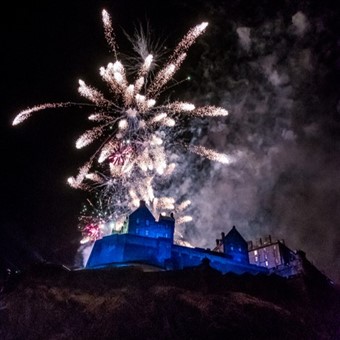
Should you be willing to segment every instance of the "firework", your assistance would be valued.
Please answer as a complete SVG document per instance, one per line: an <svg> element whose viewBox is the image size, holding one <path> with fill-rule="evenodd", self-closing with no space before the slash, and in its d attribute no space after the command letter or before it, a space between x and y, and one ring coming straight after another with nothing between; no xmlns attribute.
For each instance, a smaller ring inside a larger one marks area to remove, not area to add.
<svg viewBox="0 0 340 340"><path fill-rule="evenodd" d="M82 223L82 230L86 234L85 239L92 240L102 236L104 232L102 227L108 220L123 221L126 214L142 199L152 206L154 212L176 210L176 201L170 197L156 197L154 190L154 183L158 178L170 175L176 167L174 163L168 164L168 156L171 152L171 143L174 137L172 128L179 124L181 116L204 117L226 116L228 112L223 108L212 106L196 107L191 103L183 102L161 103L157 102L159 96L186 58L188 49L205 30L209 23L203 23L191 28L175 48L165 64L159 71L151 75L150 70L154 67L155 59L152 54L147 54L137 70L134 79L128 79L126 70L119 56L110 15L103 9L102 15L105 37L110 49L114 56L114 60L99 69L99 73L112 95L109 99L103 92L88 84L83 80L79 80L78 93L88 101L87 106L91 107L93 113L87 118L96 125L92 128L86 131L76 140L75 146L79 149L98 141L99 146L84 166L80 167L77 175L68 179L68 184L75 188L92 191L100 194L101 200L105 202L103 209L108 211L105 217L101 216L91 221L84 217L86 223ZM75 103L46 103L20 112L13 121L13 125L18 125L28 118L35 112L51 108L57 108L78 105ZM189 150L213 160L228 164L228 157L199 146L190 146ZM181 213L188 204L183 202L177 212ZM188 222L191 217L183 216L178 222Z"/></svg>
<svg viewBox="0 0 340 340"><path fill-rule="evenodd" d="M200 146L190 145L189 147L190 151L191 151L199 155L207 158L211 160L219 162L223 164L229 164L233 161L232 157L228 155L223 153L219 153L213 150L205 148L206 147Z"/></svg>
<svg viewBox="0 0 340 340"><path fill-rule="evenodd" d="M13 126L20 124L32 115L32 113L43 110L47 109L52 108L66 107L72 105L71 103L44 103L46 104L37 105L31 108L29 108L20 112L15 118L12 123Z"/></svg>

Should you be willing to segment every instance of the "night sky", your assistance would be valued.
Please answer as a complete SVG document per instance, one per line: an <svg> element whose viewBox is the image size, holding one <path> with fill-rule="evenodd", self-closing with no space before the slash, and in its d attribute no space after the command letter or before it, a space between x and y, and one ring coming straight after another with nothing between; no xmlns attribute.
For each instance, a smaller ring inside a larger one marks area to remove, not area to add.
<svg viewBox="0 0 340 340"><path fill-rule="evenodd" d="M12 127L11 122L18 112L28 107L47 102L85 101L77 93L79 77L101 89L105 87L99 76L99 68L113 59L108 50L102 29L101 12L104 7L111 15L120 51L128 54L131 49L122 29L131 34L138 23L149 22L155 36L165 41L165 46L171 50L189 28L203 21L209 21L207 32L192 46L177 78L191 76L191 81L175 88L172 97L190 101L197 105L218 105L230 110L228 119L198 120L189 123L190 136L198 143L232 155L236 161L227 167L184 154L181 160L181 166L169 190L174 196L192 199L194 222L181 230L191 242L200 246L212 247L222 231L227 232L234 224L248 241L271 234L274 239L284 239L290 248L304 250L311 261L335 281L340 282L340 98L339 90L340 52L339 12L333 2L303 1L298 3L287 1L196 1L126 1L97 1L85 4L81 1L63 1L25 5L9 4L9 9L2 11L2 87L1 104L2 196L0 241L2 265L22 266L26 263L40 259L73 265L81 237L77 227L79 211L88 194L70 188L65 182L68 177L74 175L89 155L86 149L76 150L73 143L86 129L86 111L77 109L58 109L39 112L18 127Z"/></svg>

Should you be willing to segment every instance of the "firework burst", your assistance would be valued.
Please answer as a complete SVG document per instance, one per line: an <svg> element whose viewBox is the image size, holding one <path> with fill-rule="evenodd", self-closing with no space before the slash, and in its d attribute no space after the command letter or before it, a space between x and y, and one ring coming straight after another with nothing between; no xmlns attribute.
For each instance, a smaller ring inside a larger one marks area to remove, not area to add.
<svg viewBox="0 0 340 340"><path fill-rule="evenodd" d="M165 64L156 73L153 54L146 54L134 73L134 79L128 79L127 72L119 55L110 15L103 9L102 18L106 40L115 60L100 68L99 74L111 93L110 99L101 91L88 84L83 80L79 80L78 93L88 101L93 112L87 118L94 123L94 127L86 131L76 140L75 147L81 149L97 141L98 146L86 164L80 167L77 176L68 178L68 182L72 187L96 192L105 203L101 208L109 211L105 217L96 215L96 219L89 220L83 218L82 228L85 240L91 240L101 237L104 232L102 227L110 218L121 223L128 212L137 205L140 199L145 200L155 213L171 211L182 212L188 203L182 203L176 211L176 201L170 197L157 197L154 191L154 183L156 179L172 173L176 164L168 164L168 158L173 140L172 129L180 123L181 116L204 117L226 116L228 112L221 107L207 106L197 108L191 103L177 101L168 103L158 102L158 98L186 58L188 49L207 28L208 23L204 22L190 29L175 48ZM83 104L68 103L46 103L20 112L13 121L13 125L18 125L34 113L46 109L81 105ZM227 156L199 146L190 146L188 149L210 159L226 163ZM178 221L186 222L190 220L190 216L182 216Z"/></svg>

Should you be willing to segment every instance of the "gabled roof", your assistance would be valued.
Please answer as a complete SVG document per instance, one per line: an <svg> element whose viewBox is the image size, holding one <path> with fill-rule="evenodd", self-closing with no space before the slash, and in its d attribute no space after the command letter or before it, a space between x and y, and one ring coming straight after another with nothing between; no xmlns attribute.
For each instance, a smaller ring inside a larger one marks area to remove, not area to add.
<svg viewBox="0 0 340 340"><path fill-rule="evenodd" d="M229 232L224 238L223 242L238 242L247 243L240 233L238 231L234 225L231 230Z"/></svg>
<svg viewBox="0 0 340 340"><path fill-rule="evenodd" d="M129 218L135 219L139 218L145 220L155 221L155 218L147 207L145 203L145 201L141 200L140 202L140 206L132 213L129 216Z"/></svg>

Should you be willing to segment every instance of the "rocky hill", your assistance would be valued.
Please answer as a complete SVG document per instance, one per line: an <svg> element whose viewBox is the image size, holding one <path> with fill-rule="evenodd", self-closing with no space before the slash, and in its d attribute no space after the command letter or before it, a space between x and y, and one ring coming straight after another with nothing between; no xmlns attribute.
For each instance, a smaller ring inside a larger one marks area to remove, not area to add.
<svg viewBox="0 0 340 340"><path fill-rule="evenodd" d="M100 270L70 270L62 266L39 264L24 272L13 275L4 283L0 297L0 339L12 339L218 339L340 339L340 296L338 288L329 283L304 276L288 279L275 276L259 276L226 274L222 275L205 264L200 267L174 272L154 271L139 267L129 267Z"/></svg>

